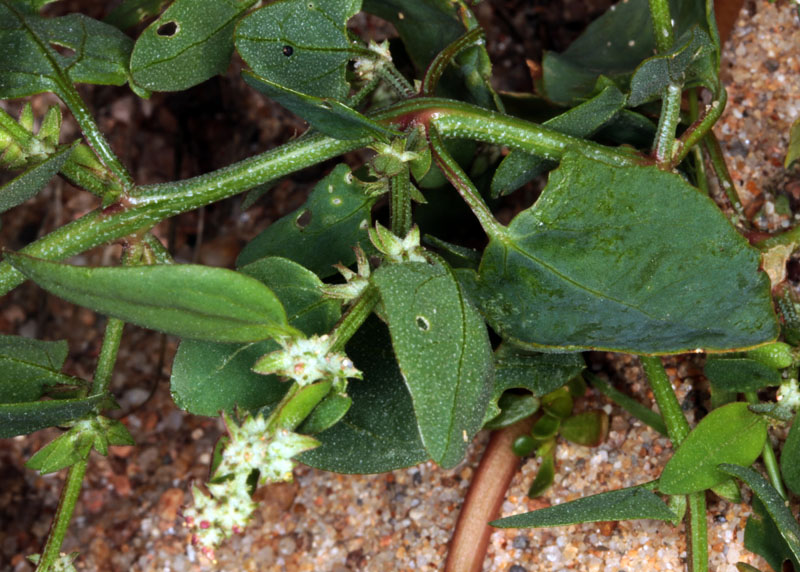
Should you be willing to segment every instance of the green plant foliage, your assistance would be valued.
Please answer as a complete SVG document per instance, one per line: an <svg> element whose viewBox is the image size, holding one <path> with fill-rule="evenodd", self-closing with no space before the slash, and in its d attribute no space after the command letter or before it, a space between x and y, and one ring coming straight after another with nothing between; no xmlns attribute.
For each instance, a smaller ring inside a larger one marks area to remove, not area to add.
<svg viewBox="0 0 800 572"><path fill-rule="evenodd" d="M446 469L460 462L472 437L480 429L490 396L492 380L492 357L486 328L478 313L465 298L451 270L439 264L410 262L380 267L371 278L380 291L398 363L411 393L422 439L432 458Z"/></svg>
<svg viewBox="0 0 800 572"><path fill-rule="evenodd" d="M706 416L680 445L678 449L665 467L659 480L659 491L668 494L685 494L705 490L722 482L727 476L717 468L720 463L729 463L749 465L758 458L766 440L766 424L763 418L749 411L746 403L731 403L712 411Z"/></svg>
<svg viewBox="0 0 800 572"><path fill-rule="evenodd" d="M27 434L48 427L67 424L97 409L109 398L104 395L82 398L28 402L8 404L0 404L0 438L8 438L18 435Z"/></svg>
<svg viewBox="0 0 800 572"><path fill-rule="evenodd" d="M800 160L800 118L793 123L790 133L789 144L784 163L786 169L790 168L796 161Z"/></svg>
<svg viewBox="0 0 800 572"><path fill-rule="evenodd" d="M667 353L691 351L700 348L710 351L754 346L777 337L778 329L771 306L767 276L758 272L758 255L732 227L712 202L676 175L651 167L614 167L575 153L567 153L536 204L516 217L504 232L491 240L484 253L479 272L479 305L492 327L504 337L529 346L571 349L602 349L640 353ZM705 292L712 286L719 295L715 304L707 304ZM666 213L681 212L679 219Z"/></svg>
<svg viewBox="0 0 800 572"><path fill-rule="evenodd" d="M256 0L175 0L158 19L148 26L138 38L132 52L130 62L131 74L136 85L152 91L176 91L189 88L227 70L233 50L233 33L236 22L243 13L254 4Z"/></svg>
<svg viewBox="0 0 800 572"><path fill-rule="evenodd" d="M599 445L605 438L608 431L609 420L607 414L602 411L588 411L565 418L561 423L559 434L567 440L580 445L593 446Z"/></svg>
<svg viewBox="0 0 800 572"><path fill-rule="evenodd" d="M371 226L370 210L375 200L366 193L364 185L353 176L347 166L340 164L326 177L316 185L305 205L272 224L249 243L239 254L237 265L241 267L261 258L269 256L281 256L297 262L323 278L336 273L335 264L352 265L355 261L354 246L358 244L368 245L367 229Z"/></svg>
<svg viewBox="0 0 800 572"><path fill-rule="evenodd" d="M74 303L135 324L189 338L223 342L237 342L258 341L276 336L293 335L296 331L287 324L285 312L275 294L257 280L229 270L191 265L162 265L139 267L122 267L88 268L50 262L18 254L7 253L5 257L21 272L52 293Z"/></svg>
<svg viewBox="0 0 800 572"><path fill-rule="evenodd" d="M363 372L363 379L351 382L347 392L354 402L341 422L315 436L321 443L320 447L304 453L298 458L301 462L320 469L344 473L377 473L415 465L430 458L422 443L416 421L412 401L396 362L386 326L374 319L366 322L347 346L347 352L357 368Z"/></svg>
<svg viewBox="0 0 800 572"><path fill-rule="evenodd" d="M600 392L633 416L663 435L667 437L667 430L661 415L646 407L637 401L621 392L602 379L586 371L584 374L590 382L593 388Z"/></svg>
<svg viewBox="0 0 800 572"><path fill-rule="evenodd" d="M541 458L541 462L537 471L536 477L529 488L527 495L530 498L536 498L544 494L553 485L555 474L555 441L551 440L540 446L537 453Z"/></svg>
<svg viewBox="0 0 800 572"><path fill-rule="evenodd" d="M131 40L116 28L79 14L72 14L57 18L43 18L29 3L18 0L1 0L0 5L0 53L5 54L0 61L0 98L7 99L21 97L43 92L53 92L61 96L74 90L73 83L122 85L128 80L127 63L132 45ZM67 53L62 55L54 46L66 49Z"/></svg>
<svg viewBox="0 0 800 572"><path fill-rule="evenodd" d="M38 400L47 387L72 379L59 373L67 356L68 350L67 341L49 342L14 336L0 336L0 403L17 403Z"/></svg>
<svg viewBox="0 0 800 572"><path fill-rule="evenodd" d="M343 418L352 405L352 399L348 396L334 393L329 395L314 408L299 428L299 432L312 435L323 431L333 426Z"/></svg>
<svg viewBox="0 0 800 572"><path fill-rule="evenodd" d="M704 372L714 389L725 391L742 392L756 391L765 387L780 385L782 380L779 372L773 368L753 359L741 358L719 358L713 359L709 358L704 368Z"/></svg>
<svg viewBox="0 0 800 572"><path fill-rule="evenodd" d="M559 526L590 522L648 519L671 521L676 516L657 495L639 486L598 494L538 510L508 517L493 521L489 525L500 528L535 528Z"/></svg>
<svg viewBox="0 0 800 572"><path fill-rule="evenodd" d="M800 495L800 417L796 416L783 447L780 460L781 474L786 485L794 494Z"/></svg>
<svg viewBox="0 0 800 572"><path fill-rule="evenodd" d="M64 165L75 147L75 145L70 145L59 150L41 162L32 166L0 188L0 214L22 203L35 195L45 187Z"/></svg>
<svg viewBox="0 0 800 572"><path fill-rule="evenodd" d="M242 20L235 32L235 44L239 53L255 74L276 85L308 95L342 101L347 97L349 86L346 79L346 65L355 54L346 29L347 20L360 10L361 0L279 0L257 10Z"/></svg>
<svg viewBox="0 0 800 572"><path fill-rule="evenodd" d="M161 13L168 0L124 0L112 9L104 19L103 21L124 31L144 21Z"/></svg>
<svg viewBox="0 0 800 572"><path fill-rule="evenodd" d="M779 534L785 543L788 550L784 557L791 560L796 568L800 567L800 526L794 518L790 509L774 488L759 474L752 469L734 464L723 464L719 468L724 472L739 479L749 486L764 508L764 512L768 515Z"/></svg>
<svg viewBox="0 0 800 572"><path fill-rule="evenodd" d="M744 546L748 550L763 557L776 572L782 572L784 562L790 559L791 553L789 547L771 518L762 502L756 496L752 502L753 513L748 519L745 527Z"/></svg>
<svg viewBox="0 0 800 572"><path fill-rule="evenodd" d="M280 347L272 340L243 344L227 344L188 339L182 341L174 361L170 380L172 396L179 408L201 415L216 415L223 409L232 415L236 407L248 411L270 411L285 394L288 384L271 375L265 376L252 372L253 364L262 356ZM289 260L276 257L267 257L242 267L241 272L262 282L274 292L285 308L289 324L309 335L326 333L340 317L339 302L323 299L320 288L322 283L312 272Z"/></svg>

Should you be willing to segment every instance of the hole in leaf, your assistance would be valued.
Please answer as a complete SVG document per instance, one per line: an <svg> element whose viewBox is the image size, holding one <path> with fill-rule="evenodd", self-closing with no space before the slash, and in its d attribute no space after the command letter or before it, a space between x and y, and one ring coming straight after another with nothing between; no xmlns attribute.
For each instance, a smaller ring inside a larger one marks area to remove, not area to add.
<svg viewBox="0 0 800 572"><path fill-rule="evenodd" d="M72 57L76 54L75 50L69 47L50 42L50 46L62 56L68 58Z"/></svg>
<svg viewBox="0 0 800 572"><path fill-rule="evenodd" d="M283 55L287 57L291 56L295 52L294 51L293 47L289 45L286 45L282 47L282 51Z"/></svg>
<svg viewBox="0 0 800 572"><path fill-rule="evenodd" d="M172 37L177 34L179 28L178 24L174 21L170 21L161 25L156 31L157 35L164 37Z"/></svg>
<svg viewBox="0 0 800 572"><path fill-rule="evenodd" d="M416 324L418 328L422 331L428 331L430 328L430 324L426 317L420 315L416 317Z"/></svg>
<svg viewBox="0 0 800 572"><path fill-rule="evenodd" d="M312 217L312 213L309 209L305 209L301 214L299 214L295 220L295 225L301 230L305 229L311 222Z"/></svg>

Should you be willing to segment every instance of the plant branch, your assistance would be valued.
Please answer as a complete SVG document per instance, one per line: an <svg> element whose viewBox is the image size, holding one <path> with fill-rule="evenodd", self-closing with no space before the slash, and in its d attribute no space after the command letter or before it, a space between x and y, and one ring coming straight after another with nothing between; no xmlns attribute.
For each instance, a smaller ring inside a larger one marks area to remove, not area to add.
<svg viewBox="0 0 800 572"><path fill-rule="evenodd" d="M705 111L704 115L693 123L682 135L675 149L675 155L673 159L673 164L676 165L683 161L690 151L708 134L723 112L727 102L727 93L724 87L720 85L720 92L718 98L711 102Z"/></svg>
<svg viewBox="0 0 800 572"><path fill-rule="evenodd" d="M649 0L649 4L654 36L656 42L656 46L659 53L665 53L672 49L674 41L674 33L670 8L668 0Z"/></svg>
<svg viewBox="0 0 800 572"><path fill-rule="evenodd" d="M639 356L667 429L668 436L676 448L690 432L690 427L681 409L678 401L660 358L656 356Z"/></svg>
<svg viewBox="0 0 800 572"><path fill-rule="evenodd" d="M346 344L361 326L370 314L379 300L380 296L378 289L370 284L361 294L342 317L331 332L332 343L330 351L335 352L342 351Z"/></svg>
<svg viewBox="0 0 800 572"><path fill-rule="evenodd" d="M768 436L762 451L762 457L768 476L773 487L784 500L788 500L788 495L783 483L778 462ZM745 399L751 404L758 404L759 400L756 392L745 392Z"/></svg>
<svg viewBox="0 0 800 572"><path fill-rule="evenodd" d="M412 221L410 179L410 171L408 165L404 164L402 170L397 175L390 177L389 181L390 197L391 229L394 234L399 237L405 237L408 233L411 227Z"/></svg>
<svg viewBox="0 0 800 572"><path fill-rule="evenodd" d="M688 512L689 520L688 524L690 540L689 544L690 562L689 570L692 572L708 572L708 549L705 490L687 495L688 501Z"/></svg>
<svg viewBox="0 0 800 572"><path fill-rule="evenodd" d="M84 458L70 467L60 498L57 510L47 540L35 572L50 572L52 565L59 556L61 547L79 496L83 479L88 465L88 458Z"/></svg>
<svg viewBox="0 0 800 572"><path fill-rule="evenodd" d="M682 86L671 82L665 89L662 95L662 110L659 120L654 148L654 156L659 167L666 169L671 169L673 165L673 158L676 145L676 130L680 120L680 110L682 94Z"/></svg>

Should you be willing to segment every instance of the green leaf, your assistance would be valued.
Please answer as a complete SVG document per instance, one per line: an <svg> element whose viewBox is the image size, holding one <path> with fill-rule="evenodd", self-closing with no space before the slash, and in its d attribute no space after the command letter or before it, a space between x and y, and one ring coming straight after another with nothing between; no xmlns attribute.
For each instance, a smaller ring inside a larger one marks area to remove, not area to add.
<svg viewBox="0 0 800 572"><path fill-rule="evenodd" d="M175 0L156 21L151 24L141 33L134 46L130 61L131 73L135 84L153 91L178 91L187 89L227 70L234 47L233 36L235 23L243 13L254 4L256 0Z"/></svg>
<svg viewBox="0 0 800 572"><path fill-rule="evenodd" d="M777 370L753 359L741 358L708 358L703 371L714 389L725 391L745 392L756 391L765 387L780 385L782 380L781 375Z"/></svg>
<svg viewBox="0 0 800 572"><path fill-rule="evenodd" d="M347 63L355 54L346 30L347 20L358 12L361 4L360 0L280 0L257 10L242 20L236 30L235 37L236 49L255 74L276 85L313 96L331 98L342 101L347 97L349 88L346 78Z"/></svg>
<svg viewBox="0 0 800 572"><path fill-rule="evenodd" d="M479 304L490 325L505 338L532 348L595 349L650 354L680 353L700 349L715 351L759 345L776 337L779 329L773 312L767 275L758 271L759 255L729 223L716 205L677 175L651 167L615 167L568 151L535 205L516 216L505 231L492 238L483 255L478 278Z"/></svg>
<svg viewBox="0 0 800 572"><path fill-rule="evenodd" d="M523 419L529 417L538 410L540 404L539 399L529 393L505 392L500 397L496 403L492 402L486 414L483 429L493 430L503 428Z"/></svg>
<svg viewBox="0 0 800 572"><path fill-rule="evenodd" d="M718 468L725 473L737 477L750 487L755 495L763 504L765 511L778 531L779 535L785 542L788 549L786 556L791 558L796 570L800 565L800 527L794 518L791 511L784 500L766 479L752 469L734 464L723 464Z"/></svg>
<svg viewBox="0 0 800 572"><path fill-rule="evenodd" d="M669 521L676 516L656 494L639 486L635 486L585 497L569 502L530 512L504 518L491 522L489 525L500 528L541 528L591 522L649 519Z"/></svg>
<svg viewBox="0 0 800 572"><path fill-rule="evenodd" d="M554 481L555 471L555 442L553 440L540 447L538 454L541 455L541 462L533 482L529 488L527 495L530 498L536 498L544 494L552 485Z"/></svg>
<svg viewBox="0 0 800 572"><path fill-rule="evenodd" d="M379 473L419 464L429 458L420 438L414 416L412 401L396 362L386 326L373 317L363 325L347 345L346 353L363 373L363 379L351 382L348 387L348 394L354 402L341 422L314 436L323 444L315 449L304 453L297 458L305 464L324 470L350 474Z"/></svg>
<svg viewBox="0 0 800 572"><path fill-rule="evenodd" d="M79 14L72 14L56 18L43 18L29 5L11 0L0 0L0 53L4 54L0 61L0 99L11 99L49 91L60 95L73 90L72 83L81 83L123 85L128 79L127 64L132 44L131 40L116 28ZM63 48L62 53L56 50L55 46Z"/></svg>
<svg viewBox="0 0 800 572"><path fill-rule="evenodd" d="M634 399L621 392L604 380L594 375L587 371L583 374L590 382L593 388L600 392L633 416L658 432L665 436L668 436L666 426L661 415L643 405Z"/></svg>
<svg viewBox="0 0 800 572"><path fill-rule="evenodd" d="M0 404L0 438L8 438L18 435L27 434L48 427L65 424L80 418L100 407L108 397L101 395L93 397L47 401L41 401L7 404Z"/></svg>
<svg viewBox="0 0 800 572"><path fill-rule="evenodd" d="M490 396L493 376L491 350L485 325L476 311L465 298L451 269L440 264L411 262L381 266L371 277L380 292L398 363L410 391L422 439L432 458L444 468L452 467L462 460L469 442L481 426Z"/></svg>
<svg viewBox="0 0 800 572"><path fill-rule="evenodd" d="M748 518L745 528L744 545L746 549L764 558L775 571L779 572L783 571L783 563L791 558L791 552L786 542L781 536L780 532L768 514L764 505L758 498L754 497L751 504L753 513Z"/></svg>
<svg viewBox="0 0 800 572"><path fill-rule="evenodd" d="M559 432L561 436L567 440L577 444L589 446L596 446L604 441L608 431L609 421L608 415L603 411L588 411L574 415L563 420Z"/></svg>
<svg viewBox="0 0 800 572"><path fill-rule="evenodd" d="M258 341L276 336L291 335L296 331L288 325L283 307L273 292L255 279L230 270L194 265L159 265L135 267L107 267L95 268L74 266L46 261L19 254L6 253L5 257L14 267L48 291L69 301L140 326L188 338L225 342Z"/></svg>
<svg viewBox="0 0 800 572"><path fill-rule="evenodd" d="M800 416L795 416L791 429L781 451L780 463L781 473L785 484L795 495L800 495Z"/></svg>
<svg viewBox="0 0 800 572"><path fill-rule="evenodd" d="M255 238L242 250L237 259L237 266L243 266L265 256L282 256L298 263L324 278L336 273L333 265L339 263L349 266L355 262L353 247L357 244L368 244L367 228L371 226L370 210L375 199L366 194L364 185L354 177L346 165L340 164L326 177L317 184L305 204L299 209L275 222Z"/></svg>
<svg viewBox="0 0 800 572"><path fill-rule="evenodd" d="M251 368L260 357L280 347L275 341L268 340L251 344L225 344L194 340L183 340L174 359L170 383L173 398L177 406L194 414L216 416L221 409L233 415L236 407L249 411L266 408L270 410L279 402L289 385L273 375L266 376L254 373ZM286 309L289 323L309 335L327 333L340 317L339 302L323 298L321 291L322 282L310 271L291 261L276 257L268 257L242 267L241 272L259 280L272 289Z"/></svg>
<svg viewBox="0 0 800 572"><path fill-rule="evenodd" d="M76 145L70 145L62 148L41 162L32 166L0 188L0 214L24 202L35 195L46 186L49 181L56 175L66 162Z"/></svg>
<svg viewBox="0 0 800 572"><path fill-rule="evenodd" d="M71 385L74 380L68 376L61 374L60 370L67 356L68 350L67 341L49 342L14 336L0 336L0 403L17 403L34 401L42 397L46 387L62 383Z"/></svg>
<svg viewBox="0 0 800 572"><path fill-rule="evenodd" d="M103 20L104 22L124 31L150 18L159 14L163 8L168 2L168 0L124 0L113 8Z"/></svg>
<svg viewBox="0 0 800 572"><path fill-rule="evenodd" d="M784 164L786 169L790 168L796 161L800 160L800 118L793 123L791 128L788 146Z"/></svg>
<svg viewBox="0 0 800 572"><path fill-rule="evenodd" d="M763 448L767 436L766 423L763 418L749 411L746 403L738 402L729 404L712 411L692 430L666 465L659 480L659 491L666 494L687 494L705 490L716 485L725 480L727 474L717 468L722 463L749 465L757 459Z"/></svg>
<svg viewBox="0 0 800 572"><path fill-rule="evenodd" d="M596 96L557 116L544 122L543 125L567 134L583 138L589 137L617 116L626 104L626 96L612 83L601 90ZM556 166L555 162L533 156L518 150L511 150L498 167L491 182L492 196L496 197L508 194L540 175Z"/></svg>
<svg viewBox="0 0 800 572"><path fill-rule="evenodd" d="M305 94L279 85L245 69L242 76L250 86L274 100L305 120L312 126L328 136L338 139L376 138L384 140L401 133L386 127L332 98L324 98Z"/></svg>
<svg viewBox="0 0 800 572"><path fill-rule="evenodd" d="M342 419L352 405L352 400L349 396L336 393L333 393L324 398L313 410L298 429L298 432L304 434L315 434L330 428Z"/></svg>

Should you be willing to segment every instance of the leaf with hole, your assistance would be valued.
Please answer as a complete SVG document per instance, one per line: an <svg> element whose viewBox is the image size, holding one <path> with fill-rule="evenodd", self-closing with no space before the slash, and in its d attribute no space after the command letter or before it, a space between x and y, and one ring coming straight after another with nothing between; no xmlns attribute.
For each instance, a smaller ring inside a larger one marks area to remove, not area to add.
<svg viewBox="0 0 800 572"><path fill-rule="evenodd" d="M283 307L273 292L257 280L231 270L195 265L159 265L135 267L84 267L61 264L14 253L6 253L5 258L18 270L48 291L71 302L140 326L188 338L224 342L247 342L294 334L296 330L288 325Z"/></svg>
<svg viewBox="0 0 800 572"><path fill-rule="evenodd" d="M464 295L450 268L438 263L409 262L381 266L370 278L380 292L398 364L411 394L422 440L433 459L444 468L452 467L461 461L472 438L481 427L491 393L493 374L491 349L485 325L477 312Z"/></svg>
<svg viewBox="0 0 800 572"><path fill-rule="evenodd" d="M386 326L373 317L363 325L347 345L346 352L363 375L363 379L350 381L347 392L353 402L343 419L332 427L314 436L322 443L319 447L298 456L301 462L322 470L359 474L384 472L418 464L429 458L420 438L415 420L413 404L395 360Z"/></svg>
<svg viewBox="0 0 800 572"><path fill-rule="evenodd" d="M477 301L491 326L504 338L531 348L590 349L657 354L679 353L701 349L715 351L752 347L774 339L778 333L766 274L759 272L759 254L737 233L713 202L677 175L646 166L615 167L570 151L566 153L560 167L551 173L549 183L534 206L518 214L507 227L491 239L480 262Z"/></svg>
<svg viewBox="0 0 800 572"><path fill-rule="evenodd" d="M767 435L766 422L762 417L749 411L746 403L737 402L728 404L712 411L691 431L664 468L659 479L659 491L665 494L688 494L709 489L725 480L727 474L716 468L722 463L730 463L747 466L754 462L762 451Z"/></svg>
<svg viewBox="0 0 800 572"><path fill-rule="evenodd" d="M65 93L74 94L73 82L108 85L123 85L128 79L127 65L132 45L131 40L116 28L80 14L72 14L55 18L44 18L28 3L12 0L0 0L0 52L3 56L0 60L0 98L8 99L32 95L44 92L53 92L63 97Z"/></svg>
<svg viewBox="0 0 800 572"><path fill-rule="evenodd" d="M130 61L131 76L136 84L150 91L177 91L187 89L227 70L234 47L233 37L235 24L245 11L255 4L256 0L175 0L156 21L151 24L140 34L133 48Z"/></svg>
<svg viewBox="0 0 800 572"><path fill-rule="evenodd" d="M266 376L252 372L253 364L262 356L280 348L276 342L269 340L248 344L227 344L188 339L182 340L173 364L170 386L173 399L179 407L194 414L215 416L221 409L232 414L237 407L246 411L271 410L285 394L289 384L272 375ZM324 299L321 290L322 283L312 272L289 260L276 257L268 257L245 266L239 271L259 280L271 289L280 300L286 310L288 322L308 335L327 333L340 316L339 302Z"/></svg>
<svg viewBox="0 0 800 572"><path fill-rule="evenodd" d="M267 256L282 256L298 263L324 278L336 273L333 265L339 263L349 266L355 262L354 246L360 244L365 246L369 244L367 230L371 225L370 210L376 199L367 195L365 186L352 175L346 165L340 164L326 177L316 185L304 206L275 222L251 241L240 253L236 263L240 267Z"/></svg>

